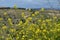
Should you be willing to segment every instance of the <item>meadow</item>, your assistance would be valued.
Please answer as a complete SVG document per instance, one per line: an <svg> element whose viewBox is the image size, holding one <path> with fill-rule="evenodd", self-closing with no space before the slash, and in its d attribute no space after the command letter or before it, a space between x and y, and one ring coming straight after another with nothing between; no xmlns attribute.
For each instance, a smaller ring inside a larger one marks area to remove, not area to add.
<svg viewBox="0 0 60 40"><path fill-rule="evenodd" d="M60 14L56 15L57 13L52 14L54 13L45 13L45 11L43 7L42 9L41 9L37 11L37 10L33 12L33 11L30 10L30 9L26 11L22 10L15 10L11 9L14 11L9 11L8 9L6 13L6 10L3 12L2 13L0 9L0 40L60 40ZM2 9L2 11L3 11L3 10ZM16 11L18 12L15 12ZM48 12L49 12L49 11L48 10ZM59 16L58 17L58 15L59 15Z"/></svg>

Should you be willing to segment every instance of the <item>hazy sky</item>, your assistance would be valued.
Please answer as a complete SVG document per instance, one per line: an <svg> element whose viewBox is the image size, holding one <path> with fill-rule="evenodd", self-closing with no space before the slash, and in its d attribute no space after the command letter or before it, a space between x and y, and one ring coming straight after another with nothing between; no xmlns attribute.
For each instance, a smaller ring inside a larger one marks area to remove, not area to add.
<svg viewBox="0 0 60 40"><path fill-rule="evenodd" d="M59 3L60 1L58 2L58 0L0 0L0 8L2 6L9 7L13 7L15 3L17 6L17 7L21 7L28 8L43 8L41 7L50 8L52 6L54 8L60 8L60 7ZM49 2L48 3L48 1L49 1Z"/></svg>

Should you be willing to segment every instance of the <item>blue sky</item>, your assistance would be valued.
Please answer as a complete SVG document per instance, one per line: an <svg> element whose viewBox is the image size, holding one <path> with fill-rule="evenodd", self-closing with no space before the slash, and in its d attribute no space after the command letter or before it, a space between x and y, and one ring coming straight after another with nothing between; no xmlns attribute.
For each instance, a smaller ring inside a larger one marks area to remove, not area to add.
<svg viewBox="0 0 60 40"><path fill-rule="evenodd" d="M47 8L51 8L51 6L54 8L60 8L60 3L59 5L60 0L58 3L58 0L49 0L49 3L48 0L0 0L0 7L3 7L1 6L6 7L13 7L15 3L17 6L17 7L21 7L28 8L43 8L41 7Z"/></svg>

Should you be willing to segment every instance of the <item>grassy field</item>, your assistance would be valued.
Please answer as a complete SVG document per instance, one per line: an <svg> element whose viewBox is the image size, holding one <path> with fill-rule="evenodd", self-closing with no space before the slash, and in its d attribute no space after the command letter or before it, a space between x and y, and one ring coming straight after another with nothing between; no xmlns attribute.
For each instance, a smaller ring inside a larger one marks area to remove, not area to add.
<svg viewBox="0 0 60 40"><path fill-rule="evenodd" d="M46 10L42 9L37 11L37 10L33 12L34 11L29 10L25 10L15 9L0 9L0 40L60 40L60 11L56 10Z"/></svg>

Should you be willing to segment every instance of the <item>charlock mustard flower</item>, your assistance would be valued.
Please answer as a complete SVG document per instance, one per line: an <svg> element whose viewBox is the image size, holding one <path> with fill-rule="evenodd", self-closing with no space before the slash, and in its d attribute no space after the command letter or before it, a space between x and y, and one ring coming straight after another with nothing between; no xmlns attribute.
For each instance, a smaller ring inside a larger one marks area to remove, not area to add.
<svg viewBox="0 0 60 40"><path fill-rule="evenodd" d="M36 32L37 33L41 32L41 30L39 29L37 29Z"/></svg>
<svg viewBox="0 0 60 40"><path fill-rule="evenodd" d="M7 19L10 21L13 19L9 18Z"/></svg>
<svg viewBox="0 0 60 40"><path fill-rule="evenodd" d="M39 37L37 40L41 40Z"/></svg>
<svg viewBox="0 0 60 40"><path fill-rule="evenodd" d="M19 36L17 36L16 39L17 40L19 39Z"/></svg>
<svg viewBox="0 0 60 40"><path fill-rule="evenodd" d="M52 31L54 30L50 29L51 32L54 32Z"/></svg>
<svg viewBox="0 0 60 40"><path fill-rule="evenodd" d="M31 11L30 7L28 10Z"/></svg>
<svg viewBox="0 0 60 40"><path fill-rule="evenodd" d="M48 40L51 40L49 37Z"/></svg>
<svg viewBox="0 0 60 40"><path fill-rule="evenodd" d="M33 26L28 27L30 28L26 28L29 30L33 30Z"/></svg>
<svg viewBox="0 0 60 40"><path fill-rule="evenodd" d="M49 22L53 21L51 20L53 19L47 19L44 21Z"/></svg>
<svg viewBox="0 0 60 40"><path fill-rule="evenodd" d="M7 12L4 12L5 17L7 14Z"/></svg>
<svg viewBox="0 0 60 40"><path fill-rule="evenodd" d="M26 31L26 34L30 33L28 32L30 31Z"/></svg>
<svg viewBox="0 0 60 40"><path fill-rule="evenodd" d="M57 19L57 16L54 16L53 19Z"/></svg>
<svg viewBox="0 0 60 40"><path fill-rule="evenodd" d="M45 30L44 28L43 32L47 32L46 28Z"/></svg>
<svg viewBox="0 0 60 40"><path fill-rule="evenodd" d="M10 25L13 25L12 20L11 18L8 18L8 21Z"/></svg>
<svg viewBox="0 0 60 40"><path fill-rule="evenodd" d="M35 29L34 24L30 24L28 28L27 29L27 30L31 30L34 31Z"/></svg>
<svg viewBox="0 0 60 40"><path fill-rule="evenodd" d="M41 8L41 11L45 11L45 9L43 8Z"/></svg>
<svg viewBox="0 0 60 40"><path fill-rule="evenodd" d="M56 25L59 26L60 26L60 22L59 24Z"/></svg>
<svg viewBox="0 0 60 40"><path fill-rule="evenodd" d="M7 29L7 26L3 25L5 26L2 26L2 29Z"/></svg>
<svg viewBox="0 0 60 40"><path fill-rule="evenodd" d="M15 32L16 30L17 29L12 29L11 27L10 32Z"/></svg>
<svg viewBox="0 0 60 40"><path fill-rule="evenodd" d="M46 23L42 23L41 25L42 27L46 27Z"/></svg>
<svg viewBox="0 0 60 40"><path fill-rule="evenodd" d="M0 21L4 19L2 18L0 18Z"/></svg>
<svg viewBox="0 0 60 40"><path fill-rule="evenodd" d="M24 24L24 25L28 25L29 21L27 18L26 21Z"/></svg>
<svg viewBox="0 0 60 40"><path fill-rule="evenodd" d="M31 21L32 19L32 17L28 17L28 19L27 20Z"/></svg>
<svg viewBox="0 0 60 40"><path fill-rule="evenodd" d="M47 37L48 36L44 35L44 38L47 39Z"/></svg>
<svg viewBox="0 0 60 40"><path fill-rule="evenodd" d="M32 14L33 18L35 15L36 14Z"/></svg>
<svg viewBox="0 0 60 40"><path fill-rule="evenodd" d="M18 24L18 25L22 25L23 22L21 20Z"/></svg>
<svg viewBox="0 0 60 40"><path fill-rule="evenodd" d="M41 22L41 19L39 19L38 22Z"/></svg>
<svg viewBox="0 0 60 40"><path fill-rule="evenodd" d="M23 37L20 39L25 40Z"/></svg>
<svg viewBox="0 0 60 40"><path fill-rule="evenodd" d="M25 15L23 11L22 16L23 18Z"/></svg>
<svg viewBox="0 0 60 40"><path fill-rule="evenodd" d="M32 40L34 39L30 39L28 40Z"/></svg>
<svg viewBox="0 0 60 40"><path fill-rule="evenodd" d="M56 32L58 30L52 29L49 30L52 32Z"/></svg>
<svg viewBox="0 0 60 40"><path fill-rule="evenodd" d="M26 35L21 36L24 38L25 36Z"/></svg>
<svg viewBox="0 0 60 40"><path fill-rule="evenodd" d="M21 34L20 30L19 33L20 34Z"/></svg>
<svg viewBox="0 0 60 40"><path fill-rule="evenodd" d="M60 31L60 29L57 29L57 31Z"/></svg>
<svg viewBox="0 0 60 40"><path fill-rule="evenodd" d="M35 15L39 14L39 11L37 11L36 10Z"/></svg>
<svg viewBox="0 0 60 40"><path fill-rule="evenodd" d="M4 36L1 36L1 38L4 38Z"/></svg>
<svg viewBox="0 0 60 40"><path fill-rule="evenodd" d="M13 24L11 21L10 23L11 27Z"/></svg>
<svg viewBox="0 0 60 40"><path fill-rule="evenodd" d="M9 38L6 38L6 40L9 40Z"/></svg>
<svg viewBox="0 0 60 40"><path fill-rule="evenodd" d="M15 10L17 7L17 5L15 3L14 6Z"/></svg>
<svg viewBox="0 0 60 40"><path fill-rule="evenodd" d="M24 16L24 19L28 18L26 17L28 16Z"/></svg>
<svg viewBox="0 0 60 40"><path fill-rule="evenodd" d="M10 36L10 34L7 34L7 36Z"/></svg>

